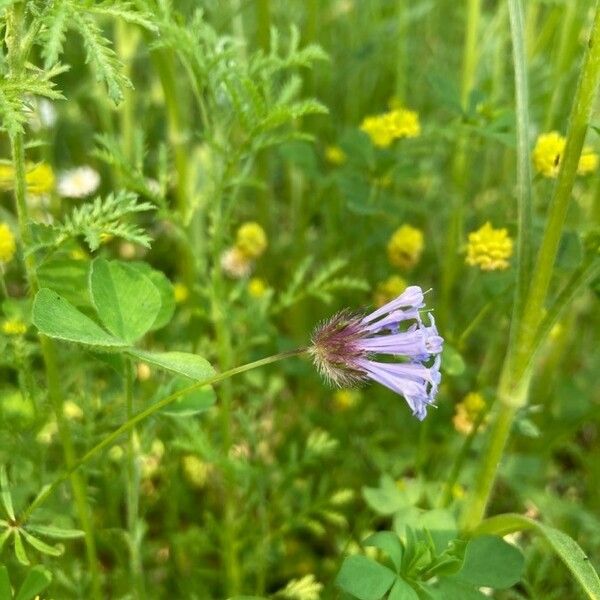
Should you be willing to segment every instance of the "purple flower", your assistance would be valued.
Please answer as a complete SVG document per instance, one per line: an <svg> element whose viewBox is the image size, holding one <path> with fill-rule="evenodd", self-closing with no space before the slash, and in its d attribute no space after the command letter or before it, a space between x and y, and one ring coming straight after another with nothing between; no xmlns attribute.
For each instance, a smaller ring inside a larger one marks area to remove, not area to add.
<svg viewBox="0 0 600 600"><path fill-rule="evenodd" d="M372 379L405 397L414 415L421 420L425 418L428 406L433 404L441 378L440 367L443 338L439 335L432 315L427 315L428 323L424 322L420 311L425 307L422 288L412 285L395 299L366 316L345 311L340 312L317 327L312 336L312 344L309 350L320 373L328 380L337 386L348 386Z"/></svg>

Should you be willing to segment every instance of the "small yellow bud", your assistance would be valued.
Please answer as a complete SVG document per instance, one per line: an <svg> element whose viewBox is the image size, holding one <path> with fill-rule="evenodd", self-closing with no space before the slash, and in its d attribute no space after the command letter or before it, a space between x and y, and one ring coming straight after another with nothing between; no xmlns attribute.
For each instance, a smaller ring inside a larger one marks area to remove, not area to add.
<svg viewBox="0 0 600 600"><path fill-rule="evenodd" d="M51 167L47 164L43 163L39 163L28 170L26 174L26 184L28 192L33 195L43 195L49 193L54 189L55 181L54 173Z"/></svg>
<svg viewBox="0 0 600 600"><path fill-rule="evenodd" d="M84 415L83 411L74 401L66 400L63 405L63 413L66 418L70 420L81 420Z"/></svg>
<svg viewBox="0 0 600 600"><path fill-rule="evenodd" d="M252 222L246 222L238 230L236 236L236 248L246 256L251 259L257 258L264 253L267 247L268 243L266 234L264 230L258 223Z"/></svg>
<svg viewBox="0 0 600 600"><path fill-rule="evenodd" d="M205 487L209 476L212 469L211 465L204 462L198 457L192 454L189 454L182 457L181 462L184 476L187 482L193 487L199 489Z"/></svg>
<svg viewBox="0 0 600 600"><path fill-rule="evenodd" d="M345 163L347 159L346 155L342 148L336 145L330 145L325 148L325 157L328 162L332 164L337 166L341 165Z"/></svg>
<svg viewBox="0 0 600 600"><path fill-rule="evenodd" d="M143 382L148 381L152 375L152 370L148 364L142 362L137 364L136 371L137 379Z"/></svg>
<svg viewBox="0 0 600 600"><path fill-rule="evenodd" d="M178 282L173 285L175 302L179 304L185 303L189 297L189 291L186 285L182 283Z"/></svg>
<svg viewBox="0 0 600 600"><path fill-rule="evenodd" d="M260 298L264 296L268 288L264 280L257 277L253 277L248 283L248 291L249 295L255 298Z"/></svg>
<svg viewBox="0 0 600 600"><path fill-rule="evenodd" d="M415 266L420 259L424 248L424 237L422 231L410 225L406 224L398 228L391 237L387 247L388 257L391 264L404 269L408 269Z"/></svg>
<svg viewBox="0 0 600 600"><path fill-rule="evenodd" d="M333 402L336 409L340 411L344 411L352 408L359 402L360 398L360 392L356 390L350 389L339 389L334 392L333 397Z"/></svg>

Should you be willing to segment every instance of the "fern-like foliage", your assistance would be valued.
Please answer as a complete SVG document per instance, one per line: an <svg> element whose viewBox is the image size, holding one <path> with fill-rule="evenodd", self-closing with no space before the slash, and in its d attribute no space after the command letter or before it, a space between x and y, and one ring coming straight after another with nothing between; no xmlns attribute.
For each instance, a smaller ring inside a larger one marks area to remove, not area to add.
<svg viewBox="0 0 600 600"><path fill-rule="evenodd" d="M132 214L155 209L153 205L147 202L139 202L136 194L126 191L121 191L116 194L110 194L105 198L97 197L92 201L74 209L72 213L61 223L53 227L55 236L55 244L59 245L71 238L83 236L91 251L96 250L104 239L115 237L149 247L151 239L142 228L125 220Z"/></svg>
<svg viewBox="0 0 600 600"><path fill-rule="evenodd" d="M42 96L49 99L55 100L64 98L56 88L52 79L57 75L65 70L66 66L56 65L47 71L43 71L31 65L26 65L24 73L19 75L2 77L0 81L0 127L10 135L21 132L31 109L30 100L32 96Z"/></svg>
<svg viewBox="0 0 600 600"><path fill-rule="evenodd" d="M335 259L324 266L311 276L310 270L313 264L313 259L309 257L301 263L295 272L288 286L280 295L278 301L273 310L277 313L295 304L308 297L316 298L326 303L331 303L334 299L334 292L348 290L361 290L365 291L369 289L368 283L363 279L340 275L339 272L347 265L347 261L340 259Z"/></svg>
<svg viewBox="0 0 600 600"><path fill-rule="evenodd" d="M311 68L317 60L325 60L328 56L316 45L299 48L299 31L293 27L290 32L290 41L285 51L276 30L272 30L272 49L267 55L259 51L248 60L243 59L239 42L227 36L219 35L204 18L201 9L195 12L191 22L181 23L166 2L146 0L146 9L155 13L159 17L160 36L154 47L167 48L177 53L188 74L198 101L208 119L219 123L220 130L236 137L236 146L241 142L248 149L256 150L291 138L304 137L291 127L286 127L305 115L327 113L326 107L314 99L298 99L301 89L301 78L293 71L303 67Z"/></svg>

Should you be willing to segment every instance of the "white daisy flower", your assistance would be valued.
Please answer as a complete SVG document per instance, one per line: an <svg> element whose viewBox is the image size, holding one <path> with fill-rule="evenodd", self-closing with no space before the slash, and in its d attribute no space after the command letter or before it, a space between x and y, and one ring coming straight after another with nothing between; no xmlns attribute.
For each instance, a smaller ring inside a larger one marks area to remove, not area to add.
<svg viewBox="0 0 600 600"><path fill-rule="evenodd" d="M100 184L100 174L91 167L86 165L61 172L59 175L57 189L60 196L68 198L82 198L95 192Z"/></svg>

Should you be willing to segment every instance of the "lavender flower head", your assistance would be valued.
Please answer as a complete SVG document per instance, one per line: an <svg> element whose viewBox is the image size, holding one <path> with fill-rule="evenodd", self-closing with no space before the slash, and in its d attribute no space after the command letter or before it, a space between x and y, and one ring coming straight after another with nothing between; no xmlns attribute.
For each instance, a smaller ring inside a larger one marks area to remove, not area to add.
<svg viewBox="0 0 600 600"><path fill-rule="evenodd" d="M328 381L338 386L351 386L369 380L376 381L404 397L416 417L421 421L426 417L428 405L433 405L441 378L440 366L443 338L439 335L432 315L427 316L429 324L424 324L420 311L425 307L423 291L419 286L410 286L400 296L366 316L345 310L336 314L315 329L309 351L319 371Z"/></svg>

